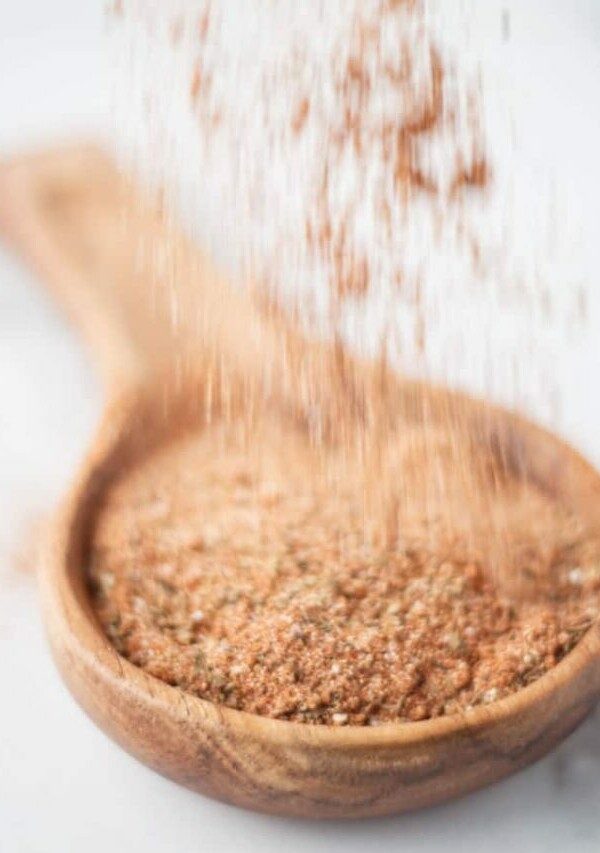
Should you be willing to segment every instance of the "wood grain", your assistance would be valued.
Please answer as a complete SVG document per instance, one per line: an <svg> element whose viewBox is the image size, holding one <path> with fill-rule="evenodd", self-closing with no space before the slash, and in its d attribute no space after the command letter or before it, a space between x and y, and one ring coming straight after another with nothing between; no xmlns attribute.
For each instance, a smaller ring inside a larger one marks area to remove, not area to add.
<svg viewBox="0 0 600 853"><path fill-rule="evenodd" d="M227 294L224 281L181 235L163 223L100 151L88 148L67 149L9 163L0 170L0 229L51 286L90 344L105 380L108 399L105 416L75 485L54 522L40 574L44 616L54 658L74 697L105 732L148 766L194 790L248 808L271 813L312 817L366 817L410 810L458 796L502 778L542 756L578 725L600 696L600 629L596 624L568 657L534 684L499 702L440 720L366 728L334 728L275 721L216 706L160 682L121 658L107 641L95 620L86 588L86 565L97 500L115 475L194 418L195 401L202 396L207 364L224 352L229 364L266 378L258 344L277 345L246 295ZM399 382L389 393L406 418L433 417L454 407L479 435L513 464L584 515L591 527L600 526L600 477L575 451L548 433L518 417L450 392ZM167 258L176 246L176 274L189 283L187 308L174 324L169 297L173 271L143 260L149 245L155 258Z"/></svg>

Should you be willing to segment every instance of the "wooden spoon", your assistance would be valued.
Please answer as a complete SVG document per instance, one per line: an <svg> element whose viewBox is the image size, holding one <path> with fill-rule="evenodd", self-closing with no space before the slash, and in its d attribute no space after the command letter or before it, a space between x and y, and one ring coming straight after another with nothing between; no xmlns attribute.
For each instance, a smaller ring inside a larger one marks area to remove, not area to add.
<svg viewBox="0 0 600 853"><path fill-rule="evenodd" d="M505 777L545 754L584 718L600 694L600 628L595 624L570 655L538 681L501 701L449 717L417 723L339 728L276 721L217 706L154 679L121 657L104 636L91 607L85 576L90 540L99 497L118 472L197 417L199 399L205 404L208 377L218 377L218 406L229 405L251 377L267 386L281 386L281 342L255 309L249 297L230 291L202 255L142 200L101 151L78 147L14 161L0 169L0 229L47 281L86 336L99 363L109 397L105 416L73 489L56 518L40 572L44 619L56 662L74 697L106 733L150 767L197 791L241 806L271 813L315 817L364 817L411 810L455 797ZM414 422L455 408L507 460L582 515L596 530L600 524L600 477L575 451L548 433L518 417L455 394L408 383L396 384L384 394ZM247 378L238 388L237 375Z"/></svg>

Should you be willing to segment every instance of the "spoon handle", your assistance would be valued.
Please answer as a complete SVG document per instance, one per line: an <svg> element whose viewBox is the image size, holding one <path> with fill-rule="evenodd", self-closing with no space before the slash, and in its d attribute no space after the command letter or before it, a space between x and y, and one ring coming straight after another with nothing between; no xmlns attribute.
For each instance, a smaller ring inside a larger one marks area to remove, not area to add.
<svg viewBox="0 0 600 853"><path fill-rule="evenodd" d="M23 157L0 166L0 231L49 285L87 341L110 393L125 385L152 381L169 370L183 372L208 359L248 375L260 373L262 378L280 362L281 346L276 330L264 318L247 290L230 288L205 257L118 170L109 157L97 147L79 146Z"/></svg>

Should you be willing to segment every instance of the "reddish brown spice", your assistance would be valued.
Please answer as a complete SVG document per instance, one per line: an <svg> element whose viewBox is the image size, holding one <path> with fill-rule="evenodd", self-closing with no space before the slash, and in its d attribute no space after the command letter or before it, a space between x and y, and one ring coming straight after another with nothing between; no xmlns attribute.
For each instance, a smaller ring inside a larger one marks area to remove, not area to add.
<svg viewBox="0 0 600 853"><path fill-rule="evenodd" d="M597 617L600 606L600 542L587 536L576 518L532 484L517 481L453 425L392 428L387 395L387 366L383 363L376 390L357 387L347 354L339 345L332 377L320 378L330 393L330 405L316 430L322 439L317 452L300 433L269 418L257 423L217 424L151 455L109 487L94 535L90 571L94 605L106 634L122 654L149 673L209 701L279 719L336 725L415 721L454 713L504 697L540 677L566 656ZM397 58L382 60L381 45L389 17L403 7L422 14L422 4L408 0L382 0L376 15L366 21L358 14L348 56L332 64L336 110L322 122L327 129L320 178L314 184L314 202L297 237L329 269L333 308L367 295L377 275L374 258L354 242L357 212L365 201L359 194L335 205L335 165L348 156L360 169L377 161L384 177L373 196L389 238L416 196L435 204L441 224L445 204L460 205L463 189L484 190L490 180L475 95L470 96L471 160L461 153L449 71L429 39L398 43ZM202 51L191 75L190 96L199 120L209 128L221 119L210 84L212 67ZM397 286L418 311L414 332L417 352L425 351L428 331L419 278L410 280L399 267L392 273ZM319 108L319 100L302 91L285 118L284 136L305 134ZM441 133L456 168L446 183L430 174L426 142ZM317 376L301 364L295 392L312 400ZM378 121L380 86L390 87L392 104L405 105ZM206 42L210 23L208 10L198 25L201 50ZM474 261L481 262L479 247L467 233Z"/></svg>
<svg viewBox="0 0 600 853"><path fill-rule="evenodd" d="M195 65L193 72L190 85L190 96L192 103L196 103L202 90L203 80L202 68L197 64Z"/></svg>
<svg viewBox="0 0 600 853"><path fill-rule="evenodd" d="M200 17L198 24L198 33L201 41L205 41L208 35L210 26L211 11L209 7Z"/></svg>
<svg viewBox="0 0 600 853"><path fill-rule="evenodd" d="M458 157L456 171L447 191L442 191L428 169L421 150L422 141L435 133L446 132L450 148L455 144L454 107L446 108L444 88L446 71L439 51L433 45L427 53L425 82L417 86L414 67L422 58L417 48L409 42L399 45L397 62L386 61L382 70L377 63L373 66L373 57L377 57L388 15L398 14L399 6L415 9L414 15L421 14L415 3L385 3L376 26L358 19L351 54L338 76L337 89L341 111L341 124L332 129L328 145L331 157L337 161L350 146L358 158L368 162L380 154L396 190L395 202L407 206L414 195L423 193L440 202L455 199L462 188L471 187L483 190L489 182L490 172L484 156L479 154L469 165ZM349 207L345 216L332 214L328 191L329 159L324 159L322 184L305 228L309 249L332 266L330 290L338 306L347 298L365 297L371 290L368 264L357 254L351 240L347 239L348 222L365 201L358 197ZM372 97L380 94L382 80L390 83L398 101L411 106L395 120L385 120L379 125L373 123L370 110ZM477 123L476 97L472 92L469 101L474 146L480 149L482 133ZM295 132L300 133L304 127L308 110L308 100L304 96L298 105L292 125ZM391 219L390 199L383 198L384 225Z"/></svg>
<svg viewBox="0 0 600 853"><path fill-rule="evenodd" d="M252 426L251 437L241 437L239 428L219 424L155 453L109 488L94 536L90 574L96 611L108 636L122 654L150 674L203 698L235 708L284 720L335 725L414 721L451 714L504 697L540 677L569 653L597 615L600 599L600 542L585 540L576 519L537 489L491 473L488 462L441 433L396 435L397 463L383 455L406 491L387 503L394 515L395 535L385 540L367 536L368 514L358 482L366 482L365 469L353 471L344 455L324 468L301 436L270 421ZM523 595L516 602L493 582L490 566L491 517L471 500L472 492L493 475L495 517L503 519L502 537ZM457 481L456 456L472 460Z"/></svg>
<svg viewBox="0 0 600 853"><path fill-rule="evenodd" d="M310 109L310 101L308 97L304 97L301 101L292 122L292 128L295 133L300 133L307 121Z"/></svg>
<svg viewBox="0 0 600 853"><path fill-rule="evenodd" d="M451 187L451 194L455 194L463 189L470 188L483 188L489 183L490 177L490 169L485 159L481 156L474 158L470 166L461 165L458 169Z"/></svg>
<svg viewBox="0 0 600 853"><path fill-rule="evenodd" d="M448 155L461 151L456 116L461 112L453 88L454 77L426 30L423 15L423 4L414 0L383 0L373 13L358 11L352 25L348 55L333 53L331 71L335 95L331 114L321 115L322 106L306 85L302 84L303 52L290 56L283 70L277 67L277 75L290 75L290 91L298 92L290 106L289 127L297 138L308 132L311 117L324 129L322 179L315 182L314 203L308 205L305 225L298 230L298 247L330 272L329 281L334 325L347 300L367 297L380 283L365 251L356 245L356 222L362 206L371 202L360 194L347 196L346 209L341 211L336 196L337 182L333 182L334 198L330 197L329 173L337 170L341 161L349 160L360 173L380 158L383 181L378 204L385 212L381 225L388 230L387 240L391 239L392 221L410 213L410 205L417 197L426 195L433 206L460 205L460 190L469 187L483 191L490 181L490 170L485 159L477 91L468 92L467 110L474 160L457 153L455 174L441 185L428 159L428 146L435 136L447 141ZM206 134L220 124L221 113L210 84L215 60L205 49L211 21L212 4L207 2L198 24L198 56L190 82L191 99L196 116ZM406 18L407 30L391 59L385 47L387 28ZM271 138L266 145L277 145L277 139ZM381 97L388 106L381 112ZM398 105L390 110L389 103Z"/></svg>
<svg viewBox="0 0 600 853"><path fill-rule="evenodd" d="M176 47L181 43L184 32L184 20L183 16L176 16L171 22L169 30L170 41L174 48Z"/></svg>

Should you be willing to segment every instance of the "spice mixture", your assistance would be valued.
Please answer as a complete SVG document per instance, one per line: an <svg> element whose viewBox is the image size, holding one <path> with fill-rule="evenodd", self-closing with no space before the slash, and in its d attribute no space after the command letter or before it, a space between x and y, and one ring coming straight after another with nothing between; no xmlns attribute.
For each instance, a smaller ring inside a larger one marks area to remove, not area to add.
<svg viewBox="0 0 600 853"><path fill-rule="evenodd" d="M584 540L579 522L536 487L503 477L483 451L449 442L446 430L403 430L396 443L391 479L403 487L396 501L395 538L367 536L369 508L361 484L365 469L348 470L345 456L323 462L298 431L267 418L248 432L220 423L155 452L115 483L107 493L94 536L91 575L95 607L107 635L122 654L149 673L198 696L238 709L284 720L342 725L424 720L497 700L532 682L564 658L598 615L600 602L600 542ZM510 598L492 579L489 543L497 529L501 517L506 556L522 584L519 599ZM494 503L496 522L468 497L477 489L482 494L485 479Z"/></svg>
<svg viewBox="0 0 600 853"><path fill-rule="evenodd" d="M490 155L477 74L461 74L435 33L431 11L449 4L408 0L254 0L238 5L225 0L179 0L170 5L127 0L113 4L117 28L134 34L126 50L131 85L125 92L121 137L131 130L133 161L162 188L180 187L176 204L206 248L240 281L257 285L273 316L290 315L317 337L329 336L339 357L313 368L306 351L294 362L282 342L281 357L289 400L305 408L307 430L258 411L265 400L255 399L235 425L218 421L151 454L115 482L106 493L92 543L91 582L96 611L110 640L123 655L150 674L208 700L273 718L336 725L424 720L492 702L536 680L568 654L598 615L600 604L600 542L549 494L503 467L493 453L452 422L395 425L385 405L386 366L454 381L504 399L550 387L544 337L552 318L560 330L576 328L577 287L566 286L552 253L558 239L536 192L529 208L511 183L514 159L503 167ZM345 357L351 348L381 361L383 381L367 387ZM173 305L177 305L177 270L173 267Z"/></svg>

